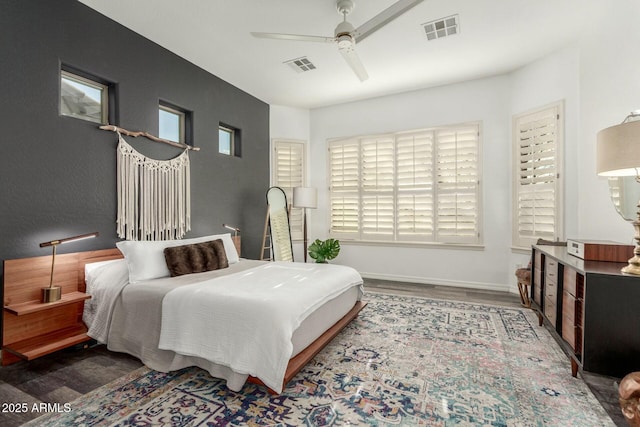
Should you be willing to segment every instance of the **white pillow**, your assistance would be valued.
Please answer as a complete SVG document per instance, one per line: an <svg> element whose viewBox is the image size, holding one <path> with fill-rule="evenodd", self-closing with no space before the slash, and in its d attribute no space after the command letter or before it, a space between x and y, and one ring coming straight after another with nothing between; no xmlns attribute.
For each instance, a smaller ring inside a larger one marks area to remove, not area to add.
<svg viewBox="0 0 640 427"><path fill-rule="evenodd" d="M223 242L229 265L239 262L239 257L229 233L188 239L156 241L120 241L115 244L123 254L127 262L129 273L129 281L132 283L137 281L153 279L163 277L169 277L170 273L166 265L166 261L163 252L166 247L172 247L204 242L219 239Z"/></svg>
<svg viewBox="0 0 640 427"><path fill-rule="evenodd" d="M120 259L114 259L112 260L102 261L90 263L86 263L85 266L85 278L87 281L93 279L93 275L96 269L100 268L105 265L110 264L112 264L119 261L123 261Z"/></svg>

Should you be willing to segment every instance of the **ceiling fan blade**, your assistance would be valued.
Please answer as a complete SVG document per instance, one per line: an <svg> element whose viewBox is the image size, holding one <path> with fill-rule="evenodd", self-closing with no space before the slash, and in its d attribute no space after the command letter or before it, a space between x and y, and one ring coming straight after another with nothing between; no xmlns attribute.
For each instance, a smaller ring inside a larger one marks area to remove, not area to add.
<svg viewBox="0 0 640 427"><path fill-rule="evenodd" d="M400 0L395 3L374 17L357 28L355 30L352 34L356 42L359 42L399 16L418 4L424 0Z"/></svg>
<svg viewBox="0 0 640 427"><path fill-rule="evenodd" d="M369 78L368 74L353 47L353 46L343 48L339 48L340 53L354 72L357 75L361 82L363 82Z"/></svg>
<svg viewBox="0 0 640 427"><path fill-rule="evenodd" d="M274 33L252 32L251 31L251 35L258 38L264 38L285 40L300 41L318 42L331 43L335 42L335 38L333 37L314 36L306 35L298 35L288 34Z"/></svg>

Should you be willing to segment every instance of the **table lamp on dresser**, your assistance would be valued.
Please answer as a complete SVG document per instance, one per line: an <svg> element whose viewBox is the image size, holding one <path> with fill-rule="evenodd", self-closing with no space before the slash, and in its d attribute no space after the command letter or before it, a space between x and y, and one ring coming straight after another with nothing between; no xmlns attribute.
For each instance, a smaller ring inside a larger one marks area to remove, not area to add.
<svg viewBox="0 0 640 427"><path fill-rule="evenodd" d="M597 154L596 159L598 175L609 177L622 177L629 176L634 177L640 186L640 112L633 112L620 124L601 130L597 136ZM628 265L623 268L621 272L640 276L640 201L638 201L638 211L636 219L632 222L635 232L636 245L634 251L634 255L629 261Z"/></svg>

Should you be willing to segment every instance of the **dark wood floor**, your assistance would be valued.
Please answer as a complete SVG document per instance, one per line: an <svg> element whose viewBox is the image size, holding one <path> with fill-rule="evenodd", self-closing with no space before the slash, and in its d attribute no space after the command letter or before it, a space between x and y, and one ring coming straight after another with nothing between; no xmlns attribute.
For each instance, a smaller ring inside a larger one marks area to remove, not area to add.
<svg viewBox="0 0 640 427"><path fill-rule="evenodd" d="M127 355L110 352L103 346L99 345L87 348L72 348L55 353L30 362L23 362L0 368L0 404L5 405L0 411L0 425L4 427L18 426L43 414L29 410L25 412L6 411L11 403L26 404L30 410L34 403L67 403L142 366L138 360ZM367 279L365 283L366 289L405 295L483 303L520 307L518 295L498 292L441 286L411 284ZM620 412L617 400L617 378L581 373L581 376L617 425L622 426L626 425Z"/></svg>

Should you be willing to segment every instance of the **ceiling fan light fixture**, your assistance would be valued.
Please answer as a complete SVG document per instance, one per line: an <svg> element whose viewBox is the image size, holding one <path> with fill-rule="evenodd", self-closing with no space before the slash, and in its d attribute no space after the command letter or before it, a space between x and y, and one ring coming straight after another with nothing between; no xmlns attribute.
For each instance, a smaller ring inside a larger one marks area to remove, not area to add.
<svg viewBox="0 0 640 427"><path fill-rule="evenodd" d="M338 36L337 39L337 43L339 48L341 49L345 49L350 47L354 44L351 36L347 34L343 34L345 35Z"/></svg>

